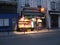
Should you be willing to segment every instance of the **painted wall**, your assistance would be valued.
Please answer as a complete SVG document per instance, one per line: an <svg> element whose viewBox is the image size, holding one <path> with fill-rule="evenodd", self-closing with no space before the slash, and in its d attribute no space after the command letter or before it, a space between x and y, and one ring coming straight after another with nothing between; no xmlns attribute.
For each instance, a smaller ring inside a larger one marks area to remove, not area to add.
<svg viewBox="0 0 60 45"><path fill-rule="evenodd" d="M19 15L20 14L0 14L0 19L5 19L9 19L9 25L7 26L3 26L5 25L1 26L0 27L0 31L13 31L13 26L12 28L13 23L12 19L16 18L17 20ZM0 21L1 21L2 20L0 20ZM0 24L1 25L1 22Z"/></svg>

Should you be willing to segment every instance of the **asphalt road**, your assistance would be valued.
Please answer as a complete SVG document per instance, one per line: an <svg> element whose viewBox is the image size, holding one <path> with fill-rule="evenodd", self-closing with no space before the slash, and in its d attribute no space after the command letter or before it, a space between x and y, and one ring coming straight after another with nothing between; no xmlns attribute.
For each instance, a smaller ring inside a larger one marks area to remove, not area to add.
<svg viewBox="0 0 60 45"><path fill-rule="evenodd" d="M56 31L52 32L48 32L42 33L31 34L27 34L23 35L25 34L21 35L16 35L18 34L13 35L1 36L0 37L0 45L60 45L60 31Z"/></svg>

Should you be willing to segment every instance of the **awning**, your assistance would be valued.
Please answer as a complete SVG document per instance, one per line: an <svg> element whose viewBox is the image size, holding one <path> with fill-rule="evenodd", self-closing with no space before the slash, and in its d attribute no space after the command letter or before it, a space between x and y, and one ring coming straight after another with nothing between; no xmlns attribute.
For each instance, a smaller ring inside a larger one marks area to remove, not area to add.
<svg viewBox="0 0 60 45"><path fill-rule="evenodd" d="M24 12L23 14L27 16L44 16L44 14L37 12L39 13L33 12Z"/></svg>

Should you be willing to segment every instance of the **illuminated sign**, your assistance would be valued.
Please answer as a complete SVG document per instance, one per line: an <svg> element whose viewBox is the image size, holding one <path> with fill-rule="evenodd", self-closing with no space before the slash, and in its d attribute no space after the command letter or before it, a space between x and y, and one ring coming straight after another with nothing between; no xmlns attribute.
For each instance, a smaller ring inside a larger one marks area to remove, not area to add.
<svg viewBox="0 0 60 45"><path fill-rule="evenodd" d="M18 23L18 27L21 28L31 28L31 21L27 19L21 18ZM22 19L24 20L21 20Z"/></svg>

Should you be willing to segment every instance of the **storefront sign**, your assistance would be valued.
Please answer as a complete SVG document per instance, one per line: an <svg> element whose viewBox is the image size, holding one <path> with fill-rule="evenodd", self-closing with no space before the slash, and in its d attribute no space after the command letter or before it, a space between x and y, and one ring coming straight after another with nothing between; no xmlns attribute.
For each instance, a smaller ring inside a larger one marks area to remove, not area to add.
<svg viewBox="0 0 60 45"><path fill-rule="evenodd" d="M49 14L60 14L60 13L49 12L51 13Z"/></svg>
<svg viewBox="0 0 60 45"><path fill-rule="evenodd" d="M60 14L60 11L49 11L49 14Z"/></svg>

